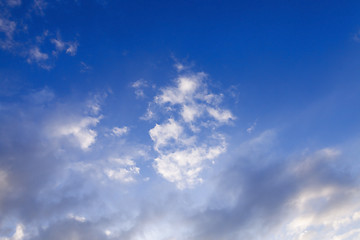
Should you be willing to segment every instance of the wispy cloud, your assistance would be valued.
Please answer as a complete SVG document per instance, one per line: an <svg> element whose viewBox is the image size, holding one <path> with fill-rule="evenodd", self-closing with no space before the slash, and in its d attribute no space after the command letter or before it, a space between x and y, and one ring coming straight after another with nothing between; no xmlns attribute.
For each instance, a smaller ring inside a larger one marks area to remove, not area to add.
<svg viewBox="0 0 360 240"><path fill-rule="evenodd" d="M5 50L9 50L13 48L15 43L13 39L13 36L16 29L16 22L11 20L8 18L0 14L0 33L3 33L4 35L5 36L0 36L0 47Z"/></svg>
<svg viewBox="0 0 360 240"><path fill-rule="evenodd" d="M33 3L32 8L36 13L40 15L44 15L46 13L44 12L48 4L45 0L34 0Z"/></svg>
<svg viewBox="0 0 360 240"><path fill-rule="evenodd" d="M5 18L0 18L0 32L3 32L9 40L10 39L11 39L16 28L16 24L15 22Z"/></svg>
<svg viewBox="0 0 360 240"><path fill-rule="evenodd" d="M246 129L247 133L250 134L254 131L257 124L257 119L250 127Z"/></svg>
<svg viewBox="0 0 360 240"><path fill-rule="evenodd" d="M22 2L21 0L7 0L7 4L11 7L13 7L20 6Z"/></svg>
<svg viewBox="0 0 360 240"><path fill-rule="evenodd" d="M31 20L34 13L41 15L44 15L44 11L48 4L45 0L34 0L31 5L25 5L29 10L27 15L20 18L19 17L15 18L12 13L16 10L15 6L21 6L21 0L9 0L3 5L5 10L0 12L0 48L17 56L25 57L28 63L31 64L35 63L42 68L49 70L54 66L55 58L60 52L64 52L68 55L75 56L79 45L78 41L64 41L61 39L59 31L55 34L45 28L42 30L42 34L34 36L34 32L29 32L29 26L31 30L32 22ZM49 42L53 44L54 48L49 50Z"/></svg>
<svg viewBox="0 0 360 240"><path fill-rule="evenodd" d="M145 94L144 89L148 87L149 87L149 86L148 82L142 79L140 79L136 81L131 84L131 87L135 89L135 94L137 98L144 98L145 96Z"/></svg>
<svg viewBox="0 0 360 240"><path fill-rule="evenodd" d="M121 128L117 127L114 127L112 130L112 134L116 136L120 136L124 135L128 133L129 129L127 126L125 126Z"/></svg>
<svg viewBox="0 0 360 240"><path fill-rule="evenodd" d="M82 61L80 62L81 68L80 72L83 73L91 71L92 67L85 63L85 62Z"/></svg>
<svg viewBox="0 0 360 240"><path fill-rule="evenodd" d="M55 48L54 52L53 50L53 55L59 55L57 54L65 50L65 53L71 56L75 56L77 52L78 44L79 43L75 41L71 41L65 42L61 40L60 34L56 34L58 35L57 38L53 38L49 41L54 44Z"/></svg>

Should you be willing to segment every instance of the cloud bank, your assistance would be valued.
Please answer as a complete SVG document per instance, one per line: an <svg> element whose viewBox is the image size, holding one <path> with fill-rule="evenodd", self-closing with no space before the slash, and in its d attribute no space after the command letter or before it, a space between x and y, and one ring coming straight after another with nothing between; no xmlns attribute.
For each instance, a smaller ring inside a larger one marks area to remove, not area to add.
<svg viewBox="0 0 360 240"><path fill-rule="evenodd" d="M103 111L103 106L111 94L93 94L76 102L61 99L51 90L47 88L25 94L15 101L2 102L0 109L0 229L0 240L91 239L159 240L266 239L314 240L319 239L354 240L359 238L360 211L359 164L354 160L357 150L344 144L297 152L284 152L280 150L282 143L276 129L250 131L251 135L242 132L248 138L240 140L233 136L229 143L229 129L235 129L238 121L230 109L225 107L224 96L212 89L207 74L181 71L173 81L157 88L154 99L144 104L153 115L145 121L137 119L131 126L126 126L119 120L109 121L110 112ZM136 121L140 124L146 123L149 128L137 128Z"/></svg>

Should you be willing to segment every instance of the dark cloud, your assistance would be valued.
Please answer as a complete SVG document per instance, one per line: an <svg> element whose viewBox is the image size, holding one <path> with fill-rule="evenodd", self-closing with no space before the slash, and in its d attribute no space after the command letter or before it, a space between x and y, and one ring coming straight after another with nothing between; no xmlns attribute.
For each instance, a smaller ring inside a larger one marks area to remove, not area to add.
<svg viewBox="0 0 360 240"><path fill-rule="evenodd" d="M94 198L92 191L85 186L87 180L80 174L75 174L66 167L82 151L70 144L53 137L47 126L54 121L54 117L64 114L64 108L53 101L54 95L50 90L44 89L38 92L34 92L15 103L5 103L1 105L0 114L0 209L1 213L0 220L0 234L1 232L1 224L5 226L8 221L16 221L25 225L37 224L43 221L64 217L68 212L90 203Z"/></svg>
<svg viewBox="0 0 360 240"><path fill-rule="evenodd" d="M359 192L357 185L357 179L351 176L348 171L338 171L344 162L338 156L334 156L334 150L325 149L303 158L286 162L280 161L263 166L253 165L259 161L250 157L246 159L238 159L225 171L220 174L214 194L212 204L206 210L194 215L191 221L196 226L193 239L234 239L238 238L255 239L269 235L282 224L286 224L285 220L298 209L294 204L299 196L309 191L321 192L328 188L334 189L331 193L315 198L307 203L307 208L314 216L325 214L348 204L350 199L354 200L357 196L352 192ZM233 201L232 206L224 207L217 207L223 205L229 205L225 201ZM226 203L219 204L222 200ZM347 196L346 199L340 196ZM321 205L316 204L320 201Z"/></svg>

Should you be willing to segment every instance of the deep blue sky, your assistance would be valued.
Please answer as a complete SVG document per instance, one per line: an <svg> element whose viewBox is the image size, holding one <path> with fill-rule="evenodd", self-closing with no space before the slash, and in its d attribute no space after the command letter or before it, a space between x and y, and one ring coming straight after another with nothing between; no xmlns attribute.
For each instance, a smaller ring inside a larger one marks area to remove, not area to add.
<svg viewBox="0 0 360 240"><path fill-rule="evenodd" d="M201 240L263 239L267 240L358 239L360 226L359 156L360 108L360 1L152 1L76 0L58 1L36 0L0 0L0 240L52 239Z"/></svg>

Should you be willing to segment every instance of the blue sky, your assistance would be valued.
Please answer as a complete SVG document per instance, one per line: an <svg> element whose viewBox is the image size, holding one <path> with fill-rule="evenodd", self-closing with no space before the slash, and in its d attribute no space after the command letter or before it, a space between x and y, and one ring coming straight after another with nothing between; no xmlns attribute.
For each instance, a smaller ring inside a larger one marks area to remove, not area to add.
<svg viewBox="0 0 360 240"><path fill-rule="evenodd" d="M360 3L356 1L152 1L75 0L59 1L35 0L0 0L0 240L207 240L259 239L266 240L354 240L360 238L360 180L359 176L360 112Z"/></svg>

